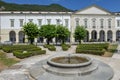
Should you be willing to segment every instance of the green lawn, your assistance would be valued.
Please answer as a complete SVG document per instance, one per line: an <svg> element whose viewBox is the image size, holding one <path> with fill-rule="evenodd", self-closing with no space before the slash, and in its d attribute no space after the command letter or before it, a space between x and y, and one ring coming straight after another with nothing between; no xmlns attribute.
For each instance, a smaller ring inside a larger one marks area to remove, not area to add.
<svg viewBox="0 0 120 80"><path fill-rule="evenodd" d="M18 62L19 62L19 61L13 58L7 58L5 53L1 51L0 52L0 63L5 66L9 67Z"/></svg>

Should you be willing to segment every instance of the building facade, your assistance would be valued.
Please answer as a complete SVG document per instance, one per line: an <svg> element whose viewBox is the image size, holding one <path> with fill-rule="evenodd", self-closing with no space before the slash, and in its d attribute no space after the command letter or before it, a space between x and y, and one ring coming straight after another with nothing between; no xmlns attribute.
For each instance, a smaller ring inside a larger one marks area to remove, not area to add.
<svg viewBox="0 0 120 80"><path fill-rule="evenodd" d="M71 34L69 40L72 44L73 43L77 41L73 36L76 26L83 26L86 28L87 32L87 37L83 40L86 42L93 41L97 42L96 41L102 42L107 41L119 41L120 39L120 13L113 13L106 10L102 8L95 5L91 5L93 6L90 6L81 10L73 12L43 12L35 11L37 12L27 11L1 11L0 14L0 41L2 42L7 41L11 41L15 43L24 43L26 38L26 35L23 33L22 28L23 25L29 22L32 22L36 24L40 27L42 25L49 24L62 25L66 27L70 30ZM35 39L35 42L41 42L39 43L45 42L43 38L39 37L40 38Z"/></svg>

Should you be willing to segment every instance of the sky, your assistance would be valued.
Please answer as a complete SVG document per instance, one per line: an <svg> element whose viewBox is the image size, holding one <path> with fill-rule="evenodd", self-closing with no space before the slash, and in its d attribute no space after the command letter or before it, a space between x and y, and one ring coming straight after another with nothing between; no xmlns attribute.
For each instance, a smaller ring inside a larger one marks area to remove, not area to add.
<svg viewBox="0 0 120 80"><path fill-rule="evenodd" d="M95 4L103 8L108 10L109 11L116 12L120 12L120 0L3 0L3 1L11 3L24 4L33 4L44 5L48 5L54 3L60 4L61 5L69 9L75 10L79 10L88 6Z"/></svg>

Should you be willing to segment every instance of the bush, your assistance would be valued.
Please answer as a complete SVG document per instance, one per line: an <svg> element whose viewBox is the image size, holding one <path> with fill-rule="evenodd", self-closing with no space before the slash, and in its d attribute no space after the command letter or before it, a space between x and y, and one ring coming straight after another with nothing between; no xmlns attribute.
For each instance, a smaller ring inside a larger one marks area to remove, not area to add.
<svg viewBox="0 0 120 80"><path fill-rule="evenodd" d="M98 55L102 55L106 52L104 51L92 50L84 50L76 49L76 53L80 53L91 54Z"/></svg>
<svg viewBox="0 0 120 80"><path fill-rule="evenodd" d="M2 48L3 51L9 53L11 53L13 50L12 49L8 47L6 47Z"/></svg>
<svg viewBox="0 0 120 80"><path fill-rule="evenodd" d="M22 59L25 58L29 57L33 54L31 52L27 52L19 51L14 51L13 54L15 56L18 58Z"/></svg>
<svg viewBox="0 0 120 80"><path fill-rule="evenodd" d="M62 49L63 51L67 51L71 46L67 44L62 44Z"/></svg>
<svg viewBox="0 0 120 80"><path fill-rule="evenodd" d="M52 51L56 51L56 49L54 45L48 45L47 44L43 45L44 48L48 48L48 50Z"/></svg>
<svg viewBox="0 0 120 80"><path fill-rule="evenodd" d="M31 51L32 55L34 56L35 55L39 55L47 53L46 52L46 50L38 50L36 51Z"/></svg>
<svg viewBox="0 0 120 80"><path fill-rule="evenodd" d="M49 45L48 49L51 51L56 51L56 50L55 46L51 46Z"/></svg>
<svg viewBox="0 0 120 80"><path fill-rule="evenodd" d="M26 51L30 51L41 50L41 48L37 47L34 45L17 45L7 46L8 45L2 47L3 51L8 53L18 50Z"/></svg>
<svg viewBox="0 0 120 80"><path fill-rule="evenodd" d="M81 53L90 54L99 55L103 55L104 54L107 49L108 51L108 48L109 44L107 43L103 44L82 44L78 45L76 49L76 53Z"/></svg>

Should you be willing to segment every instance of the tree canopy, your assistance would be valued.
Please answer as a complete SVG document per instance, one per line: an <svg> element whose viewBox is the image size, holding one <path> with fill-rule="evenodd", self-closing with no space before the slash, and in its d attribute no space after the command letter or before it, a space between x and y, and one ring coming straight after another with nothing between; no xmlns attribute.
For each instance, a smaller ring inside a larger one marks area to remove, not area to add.
<svg viewBox="0 0 120 80"><path fill-rule="evenodd" d="M34 41L34 37L35 39L38 35L39 31L37 25L33 23L30 22L24 25L23 26L23 30L28 37L28 41L29 39L32 45Z"/></svg>
<svg viewBox="0 0 120 80"><path fill-rule="evenodd" d="M56 29L56 37L61 40L62 40L63 45L65 41L69 36L70 34L70 32L67 27L60 25L58 25Z"/></svg>
<svg viewBox="0 0 120 80"><path fill-rule="evenodd" d="M42 37L46 38L47 39L47 43L48 45L51 39L52 41L52 37L53 39L56 35L56 29L55 25L51 25L49 24L47 25L42 25L39 31L39 35Z"/></svg>
<svg viewBox="0 0 120 80"><path fill-rule="evenodd" d="M74 33L75 40L76 38L79 42L80 43L81 43L81 39L82 40L86 37L87 33L86 29L82 26L77 26Z"/></svg>

